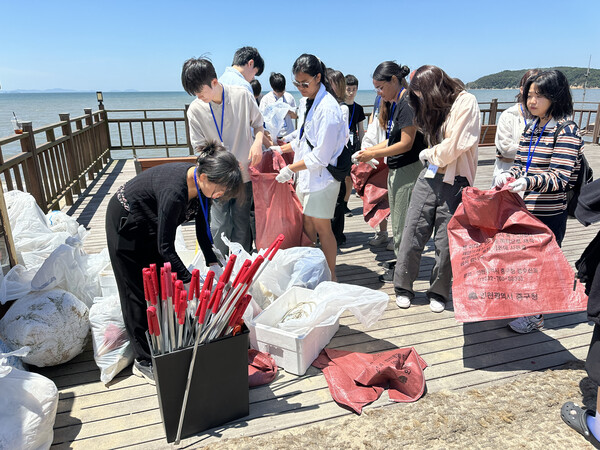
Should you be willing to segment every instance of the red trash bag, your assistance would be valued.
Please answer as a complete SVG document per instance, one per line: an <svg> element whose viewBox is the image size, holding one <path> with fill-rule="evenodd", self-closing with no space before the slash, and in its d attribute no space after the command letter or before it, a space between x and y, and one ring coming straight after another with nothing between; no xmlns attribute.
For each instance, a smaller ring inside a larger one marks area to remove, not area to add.
<svg viewBox="0 0 600 450"><path fill-rule="evenodd" d="M361 163L357 165L353 165L351 171L351 176L354 188L363 201L363 216L365 221L373 228L375 228L390 215L390 209L388 197L387 181L389 169L383 158L378 158L379 163L376 169L365 163Z"/></svg>
<svg viewBox="0 0 600 450"><path fill-rule="evenodd" d="M359 353L325 348L311 365L322 370L328 384L332 397L337 403L349 408L358 414L362 412L364 406L378 399L384 390L388 388L389 398L395 402L412 402L417 400L423 395L425 388L425 379L423 371L427 366L426 362L420 357L414 348L410 347L373 354Z"/></svg>
<svg viewBox="0 0 600 450"><path fill-rule="evenodd" d="M276 378L278 367L271 355L254 349L248 349L248 370L249 386L252 387L268 384Z"/></svg>
<svg viewBox="0 0 600 450"><path fill-rule="evenodd" d="M582 284L576 281L574 271L560 249L551 230L528 211L520 196L509 192L508 187L482 191L473 187L466 187L462 193L462 201L448 225L448 235L453 278L452 294L456 321L465 322L509 318L549 313L582 311L586 309L587 299Z"/></svg>
<svg viewBox="0 0 600 450"><path fill-rule="evenodd" d="M284 249L294 247L311 244L310 240L303 234L303 226L302 207L291 182L280 183L275 180L280 168L285 166L293 160L293 154L287 153L283 156L276 152L268 151L263 153L261 163L254 167L249 168L253 191L256 231L256 245L257 249L266 248L281 234L286 236L280 248Z"/></svg>

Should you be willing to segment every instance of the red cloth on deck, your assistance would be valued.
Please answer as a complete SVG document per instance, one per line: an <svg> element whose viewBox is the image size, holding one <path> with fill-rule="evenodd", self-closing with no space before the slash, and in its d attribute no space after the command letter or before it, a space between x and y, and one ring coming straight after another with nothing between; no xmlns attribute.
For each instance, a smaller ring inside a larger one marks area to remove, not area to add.
<svg viewBox="0 0 600 450"><path fill-rule="evenodd" d="M253 349L248 349L248 372L249 386L252 387L267 384L274 380L277 374L278 366L269 354Z"/></svg>
<svg viewBox="0 0 600 450"><path fill-rule="evenodd" d="M423 371L427 366L426 362L419 356L415 349L411 348L396 349L376 354L368 354L329 349L324 349L312 365L321 369L326 378L332 397L337 403L349 407L360 415L364 406L378 399L384 390L388 388L390 400L397 402L412 402L417 400L423 395L425 387L425 379Z"/></svg>
<svg viewBox="0 0 600 450"><path fill-rule="evenodd" d="M379 163L376 169L374 169L366 163L362 163L352 166L351 175L354 188L363 201L363 215L364 219L372 228L376 228L382 221L388 217L390 213L390 209L388 197L387 182L389 168L382 158L378 158Z"/></svg>

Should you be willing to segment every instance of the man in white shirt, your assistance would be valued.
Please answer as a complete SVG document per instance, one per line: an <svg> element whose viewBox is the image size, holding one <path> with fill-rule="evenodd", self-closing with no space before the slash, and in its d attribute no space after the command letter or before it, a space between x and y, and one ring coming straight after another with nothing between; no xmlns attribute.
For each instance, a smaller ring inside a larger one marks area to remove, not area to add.
<svg viewBox="0 0 600 450"><path fill-rule="evenodd" d="M253 91L250 82L257 76L261 75L264 69L264 61L256 48L247 46L237 50L234 55L232 66L226 68L225 71L218 80L221 84L228 85L244 86L253 95Z"/></svg>
<svg viewBox="0 0 600 450"><path fill-rule="evenodd" d="M272 72L269 78L270 84L273 90L261 98L260 106L260 110L263 115L267 107L280 100L295 109L293 111L289 111L285 118L284 126L280 132L278 138L289 134L293 132L295 128L293 120L298 117L295 111L296 105L295 99L292 95L285 91L286 85L286 80L283 74Z"/></svg>
<svg viewBox="0 0 600 450"><path fill-rule="evenodd" d="M210 226L214 240L214 244L224 255L229 251L221 238L222 232L231 241L240 243L247 251L251 251L252 241L250 226L250 209L252 197L252 189L248 169L249 165L256 165L262 160L263 119L253 96L244 87L238 86L223 85L217 79L215 70L211 62L204 58L195 59L191 58L184 63L182 71L182 83L186 92L197 97L190 105L187 112L192 146L195 150L213 139L222 142L225 147L236 156L241 165L246 189L246 200L212 201Z"/></svg>

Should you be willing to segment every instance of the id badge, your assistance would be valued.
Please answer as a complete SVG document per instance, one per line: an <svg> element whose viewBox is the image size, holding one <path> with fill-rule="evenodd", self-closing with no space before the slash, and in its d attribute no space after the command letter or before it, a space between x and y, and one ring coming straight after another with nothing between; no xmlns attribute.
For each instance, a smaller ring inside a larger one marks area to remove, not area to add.
<svg viewBox="0 0 600 450"><path fill-rule="evenodd" d="M437 165L429 164L426 172L424 176L424 178L434 178L437 172L438 168L438 166Z"/></svg>

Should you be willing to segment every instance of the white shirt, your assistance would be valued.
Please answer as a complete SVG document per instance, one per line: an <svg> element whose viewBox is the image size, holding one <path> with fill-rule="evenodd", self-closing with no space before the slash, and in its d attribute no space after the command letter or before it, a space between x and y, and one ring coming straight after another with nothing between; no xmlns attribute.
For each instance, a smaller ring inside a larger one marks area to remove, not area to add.
<svg viewBox="0 0 600 450"><path fill-rule="evenodd" d="M298 178L296 190L303 193L322 190L335 181L333 177L326 168L328 164L335 165L349 137L347 119L344 119L340 106L333 96L326 91L325 87L321 84L312 107L307 113L302 137L298 136L291 144L295 152L294 163L303 160L308 170L298 171ZM308 145L307 140L313 145L313 149Z"/></svg>
<svg viewBox="0 0 600 450"><path fill-rule="evenodd" d="M228 151L234 154L240 163L243 173L243 178L245 182L249 181L248 167L249 163L249 151L254 141L251 128L262 128L263 118L253 96L249 94L247 90L240 86L223 85L225 104L206 103L196 98L190 105L187 112L190 129L191 144L194 149L210 140L221 141L215 120L220 130L222 113L223 117L222 141Z"/></svg>
<svg viewBox="0 0 600 450"><path fill-rule="evenodd" d="M254 99L254 96L251 84L244 78L241 72L231 66L226 68L223 74L219 77L218 81L223 84L233 86L242 86L248 89Z"/></svg>
<svg viewBox="0 0 600 450"><path fill-rule="evenodd" d="M273 91L272 91L262 97L259 108L263 116L266 107L274 103L279 100L279 99ZM294 123L292 118L287 114L284 121L284 128L280 131L280 136L286 135L294 131ZM296 104L295 100L293 96L287 92L284 92L281 98L283 102L289 105L294 108L296 108Z"/></svg>
<svg viewBox="0 0 600 450"><path fill-rule="evenodd" d="M503 158L507 158L514 159L518 150L521 136L525 128L526 124L525 120L521 112L521 104L515 104L501 113L498 123L496 132L495 141L496 148Z"/></svg>

